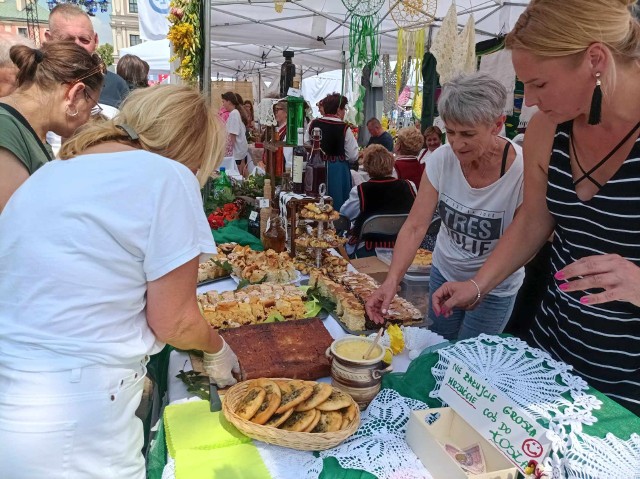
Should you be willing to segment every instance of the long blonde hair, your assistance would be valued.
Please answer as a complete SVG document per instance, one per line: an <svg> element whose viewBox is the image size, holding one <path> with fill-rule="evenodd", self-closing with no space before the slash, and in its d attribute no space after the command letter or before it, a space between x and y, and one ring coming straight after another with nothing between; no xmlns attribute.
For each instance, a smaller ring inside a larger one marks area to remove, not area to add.
<svg viewBox="0 0 640 479"><path fill-rule="evenodd" d="M212 114L208 103L202 95L190 87L174 85L158 85L148 88L135 90L125 100L119 113L111 120L91 122L74 134L60 149L60 158L66 159L81 155L88 147L111 141L123 142L177 161L194 171L198 170L197 177L202 187L212 172L221 162L224 145L224 128L216 116ZM139 140L131 141L126 132L116 125L127 125L139 136Z"/></svg>
<svg viewBox="0 0 640 479"><path fill-rule="evenodd" d="M532 0L520 17L512 31L506 36L506 47L512 49L523 49L542 57L561 57L584 52L592 43L599 42L607 46L616 59L623 61L640 60L640 24L631 12L637 0Z"/></svg>

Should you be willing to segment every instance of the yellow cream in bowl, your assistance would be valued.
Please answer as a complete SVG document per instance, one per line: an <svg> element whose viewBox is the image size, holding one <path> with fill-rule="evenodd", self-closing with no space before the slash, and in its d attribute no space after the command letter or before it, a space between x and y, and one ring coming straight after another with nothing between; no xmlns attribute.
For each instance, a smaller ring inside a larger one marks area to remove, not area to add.
<svg viewBox="0 0 640 479"><path fill-rule="evenodd" d="M335 351L337 355L345 359L357 361L358 360L362 360L364 355L368 350L372 343L369 341L361 340L357 340L342 341L335 345ZM382 350L377 344L369 355L367 359L372 359L378 357L382 352Z"/></svg>

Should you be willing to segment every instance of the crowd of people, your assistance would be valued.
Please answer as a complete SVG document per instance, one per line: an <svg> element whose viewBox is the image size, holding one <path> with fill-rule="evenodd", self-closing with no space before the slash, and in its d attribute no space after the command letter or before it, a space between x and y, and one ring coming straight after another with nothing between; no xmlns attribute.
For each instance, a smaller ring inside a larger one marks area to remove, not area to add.
<svg viewBox="0 0 640 479"><path fill-rule="evenodd" d="M172 85L144 88L144 63L123 64L122 77L108 71L95 51L98 39L85 12L65 3L52 10L46 43L37 49L21 41L9 48L10 65L0 55L0 351L0 463L17 478L48 477L53 470L72 476L145 478L141 422L135 418L148 358L165 344L204 351L204 368L220 387L235 383L236 355L201 315L194 295L199 258L217 252L203 209L200 189L226 154L246 165L246 130L254 126L246 104L236 93L223 94L227 129L202 95L190 88ZM351 166L359 163L358 141L344 121L347 98L336 93L322 100L322 116L310 122L309 129L320 128L327 161L328 188L335 206L355 222L354 238L367 217L380 212L409 213L396 239L393 260L386 279L365 305L370 319L381 322L436 213L442 222L433 253L429 315L435 331L452 340L503 331L524 276L523 267L552 236L547 291L525 336L530 343L569 365L591 385L638 415L640 411L640 202L640 23L631 14L632 1L532 0L506 39L517 74L524 84L527 104L540 108L528 127L523 148L501 135L507 92L502 84L484 73L462 75L445 84L437 106L446 126L446 145L437 129L400 129L392 146L373 118L367 125L374 139L361 156L370 180L353 188ZM57 159L46 138L50 132L63 140ZM389 238L361 238L364 248ZM118 109L113 115L100 115L105 105Z"/></svg>

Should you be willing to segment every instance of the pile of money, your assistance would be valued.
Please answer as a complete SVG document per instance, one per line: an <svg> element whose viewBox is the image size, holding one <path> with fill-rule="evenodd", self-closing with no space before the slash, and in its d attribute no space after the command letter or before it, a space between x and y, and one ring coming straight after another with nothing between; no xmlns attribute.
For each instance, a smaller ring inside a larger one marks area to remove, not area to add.
<svg viewBox="0 0 640 479"><path fill-rule="evenodd" d="M475 444L463 449L461 449L454 445L450 444L445 444L445 449L450 456L458 463L461 468L471 474L477 475L478 474L482 474L486 472L485 460L479 444Z"/></svg>

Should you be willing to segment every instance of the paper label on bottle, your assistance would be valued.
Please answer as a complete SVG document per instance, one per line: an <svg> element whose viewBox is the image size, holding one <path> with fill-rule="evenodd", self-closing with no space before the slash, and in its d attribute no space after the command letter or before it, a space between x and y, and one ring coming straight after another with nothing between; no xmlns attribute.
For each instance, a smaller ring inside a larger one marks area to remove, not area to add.
<svg viewBox="0 0 640 479"><path fill-rule="evenodd" d="M303 160L304 160L303 156L295 155L293 158L293 182L298 184L302 183L303 171Z"/></svg>
<svg viewBox="0 0 640 479"><path fill-rule="evenodd" d="M287 96L298 97L302 97L302 93L300 89L289 87L287 94Z"/></svg>
<svg viewBox="0 0 640 479"><path fill-rule="evenodd" d="M270 204L270 202L268 198L258 198L258 202L259 206L260 209L265 208L269 208Z"/></svg>
<svg viewBox="0 0 640 479"><path fill-rule="evenodd" d="M251 221L255 221L258 217L258 213L257 211L253 211L250 213L249 220Z"/></svg>

